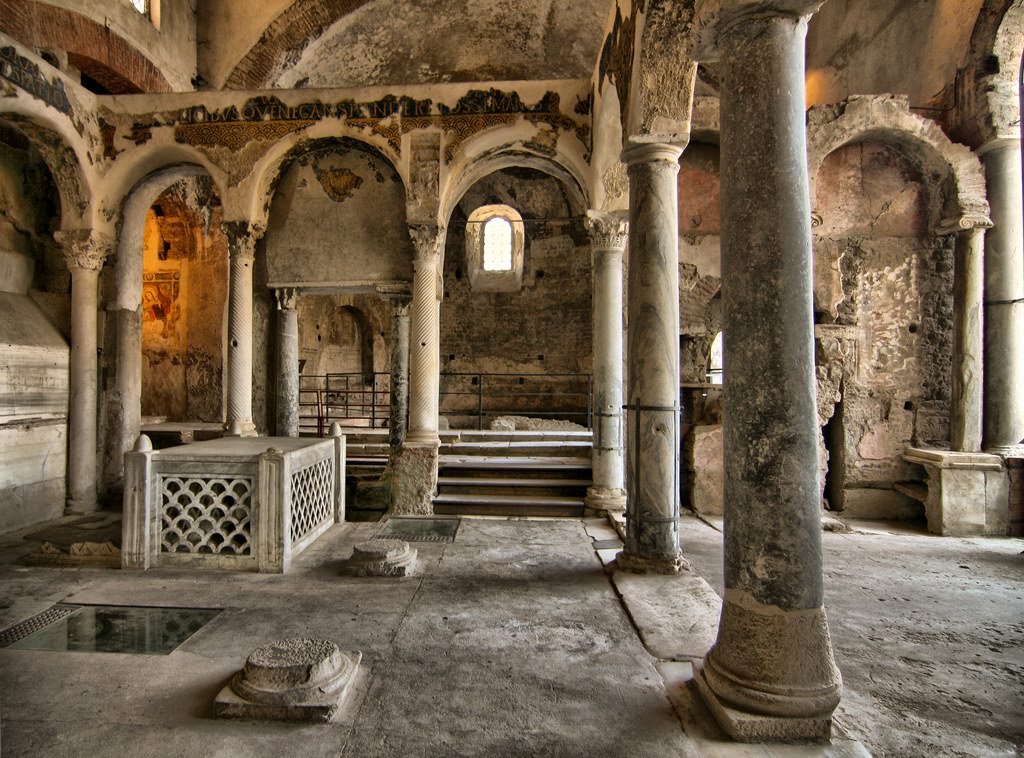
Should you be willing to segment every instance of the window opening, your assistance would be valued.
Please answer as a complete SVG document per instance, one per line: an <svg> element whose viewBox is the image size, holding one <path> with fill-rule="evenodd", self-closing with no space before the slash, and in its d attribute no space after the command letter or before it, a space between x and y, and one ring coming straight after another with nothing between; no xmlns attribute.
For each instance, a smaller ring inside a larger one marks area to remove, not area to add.
<svg viewBox="0 0 1024 758"><path fill-rule="evenodd" d="M723 334L720 330L716 336L712 344L709 361L709 366L707 374L707 381L711 384L721 385L723 382Z"/></svg>
<svg viewBox="0 0 1024 758"><path fill-rule="evenodd" d="M142 14L147 14L148 9L147 6L147 0L130 0L131 3L135 10Z"/></svg>
<svg viewBox="0 0 1024 758"><path fill-rule="evenodd" d="M507 219L500 217L494 217L485 222L483 231L484 245L483 268L487 271L510 271L512 267L512 228L510 223Z"/></svg>

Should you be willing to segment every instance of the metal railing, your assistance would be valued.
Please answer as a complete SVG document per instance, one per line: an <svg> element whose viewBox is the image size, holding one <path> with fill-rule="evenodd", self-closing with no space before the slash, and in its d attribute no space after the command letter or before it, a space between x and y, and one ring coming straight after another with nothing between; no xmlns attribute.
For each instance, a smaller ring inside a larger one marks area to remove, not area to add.
<svg viewBox="0 0 1024 758"><path fill-rule="evenodd" d="M483 430L496 417L513 415L573 421L589 428L592 424L593 402L592 375L583 373L549 374L529 373L446 372L440 375L440 412L451 420L454 426L464 429L467 424ZM326 436L332 422L354 423L377 428L387 426L390 416L390 376L385 373L375 373L369 376L361 374L300 375L299 406L299 431L302 436Z"/></svg>
<svg viewBox="0 0 1024 758"><path fill-rule="evenodd" d="M525 416L573 421L590 429L592 421L593 403L592 375L580 373L554 374L463 372L446 372L441 374L440 399L440 412L453 422L453 427L475 420L477 429L485 429L485 422L501 416Z"/></svg>

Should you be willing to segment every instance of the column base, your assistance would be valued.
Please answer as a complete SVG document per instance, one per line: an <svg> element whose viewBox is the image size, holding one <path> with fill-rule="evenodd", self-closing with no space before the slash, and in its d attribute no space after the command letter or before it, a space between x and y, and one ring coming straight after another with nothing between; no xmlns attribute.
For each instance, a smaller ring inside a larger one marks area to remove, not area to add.
<svg viewBox="0 0 1024 758"><path fill-rule="evenodd" d="M418 430L414 431L408 431L402 446L433 446L438 447L441 442L438 433L434 430Z"/></svg>
<svg viewBox="0 0 1024 758"><path fill-rule="evenodd" d="M617 488L589 487L584 499L586 516L600 516L609 513L619 513L625 511L626 505L626 493L624 489Z"/></svg>
<svg viewBox="0 0 1024 758"><path fill-rule="evenodd" d="M694 681L702 699L724 732L735 741L747 743L824 743L831 739L832 715L801 718L791 718L748 713L737 709L725 703L714 692L704 676L704 664L694 664Z"/></svg>
<svg viewBox="0 0 1024 758"><path fill-rule="evenodd" d="M94 513L99 510L99 505L97 499L82 499L68 499L63 512L63 516L84 515Z"/></svg>
<svg viewBox="0 0 1024 758"><path fill-rule="evenodd" d="M675 575L687 571L692 571L692 568L686 559L679 552L675 556L667 557L652 558L634 555L625 551L620 552L615 561L615 567L620 570L636 573L652 573L666 575Z"/></svg>
<svg viewBox="0 0 1024 758"><path fill-rule="evenodd" d="M254 437L258 435L255 424L251 421L229 421L224 424L224 437Z"/></svg>

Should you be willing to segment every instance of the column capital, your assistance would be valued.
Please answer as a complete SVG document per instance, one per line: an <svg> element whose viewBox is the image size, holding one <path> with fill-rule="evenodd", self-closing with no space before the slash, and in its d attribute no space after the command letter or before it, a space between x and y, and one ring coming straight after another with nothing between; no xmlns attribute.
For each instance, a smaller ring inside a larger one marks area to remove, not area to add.
<svg viewBox="0 0 1024 758"><path fill-rule="evenodd" d="M624 148L621 155L621 161L627 165L627 171L637 164L663 164L667 166L674 166L674 170L678 171L678 162L683 150L680 146L663 143L633 143Z"/></svg>
<svg viewBox="0 0 1024 758"><path fill-rule="evenodd" d="M299 293L296 288L284 287L275 289L275 294L278 310L285 311L292 311L296 310Z"/></svg>
<svg viewBox="0 0 1024 758"><path fill-rule="evenodd" d="M90 229L77 229L66 231L59 231L54 233L54 239L62 246L65 259L69 268L73 270L82 270L99 271L103 266L105 261L112 253L115 247L114 239L103 233Z"/></svg>
<svg viewBox="0 0 1024 758"><path fill-rule="evenodd" d="M976 229L983 230L993 227L993 223L989 217L982 214L974 213L966 213L958 217L954 217L941 221L937 230L937 234L942 236Z"/></svg>
<svg viewBox="0 0 1024 758"><path fill-rule="evenodd" d="M739 23L760 18L777 17L789 17L798 19L809 16L819 10L826 0L697 0L694 18L692 46L692 57L699 62L716 60L719 54L719 39L722 34Z"/></svg>
<svg viewBox="0 0 1024 758"><path fill-rule="evenodd" d="M442 244L446 227L432 224L409 224L408 228L415 250L415 257L417 261L440 261Z"/></svg>
<svg viewBox="0 0 1024 758"><path fill-rule="evenodd" d="M624 251L628 237L628 215L624 214L588 210L586 214L586 226L594 249Z"/></svg>
<svg viewBox="0 0 1024 758"><path fill-rule="evenodd" d="M250 260L254 258L256 244L266 231L265 225L247 220L234 220L232 221L223 221L221 225L228 241L230 257Z"/></svg>

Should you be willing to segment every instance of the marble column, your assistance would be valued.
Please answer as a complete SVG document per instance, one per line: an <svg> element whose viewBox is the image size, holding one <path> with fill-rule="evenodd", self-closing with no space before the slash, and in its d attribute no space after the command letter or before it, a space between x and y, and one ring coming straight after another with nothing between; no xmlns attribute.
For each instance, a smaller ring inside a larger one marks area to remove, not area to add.
<svg viewBox="0 0 1024 758"><path fill-rule="evenodd" d="M98 288L100 271L114 248L113 239L89 228L55 233L56 240L62 245L65 258L71 273L71 333L70 382L66 513L88 513L97 510L97 469L98 347Z"/></svg>
<svg viewBox="0 0 1024 758"><path fill-rule="evenodd" d="M948 226L956 231L954 286L954 316L952 401L950 425L950 442L952 450L962 452L980 452L982 443L983 325L983 268L985 231L991 224L986 217L965 217Z"/></svg>
<svg viewBox="0 0 1024 758"><path fill-rule="evenodd" d="M228 241L230 266L229 281L228 352L227 426L237 428L244 437L256 435L252 414L253 308L253 264L256 243L263 233L263 227L246 221L226 221L222 224Z"/></svg>
<svg viewBox="0 0 1024 758"><path fill-rule="evenodd" d="M625 507L623 432L623 255L627 240L628 220L621 215L592 211L587 212L587 224L591 240L593 280L593 440L592 460L593 485L588 488L585 500L588 510L593 512L622 511Z"/></svg>
<svg viewBox="0 0 1024 758"><path fill-rule="evenodd" d="M995 140L978 150L984 163L991 214L992 228L986 233L984 262L984 336L984 448L996 452L1010 448L1024 440L1024 220L1022 216L1021 151L1019 137Z"/></svg>
<svg viewBox="0 0 1024 758"><path fill-rule="evenodd" d="M806 0L732 0L715 21L721 70L721 138L722 280L725 379L724 450L725 491L725 592L717 641L695 674L698 689L722 728L736 740L752 742L825 741L830 737L832 713L840 699L841 679L834 661L824 606L812 296L812 258L804 95L804 64L807 17L822 4Z"/></svg>
<svg viewBox="0 0 1024 758"><path fill-rule="evenodd" d="M438 444L439 384L440 357L439 352L440 318L440 264L444 230L436 226L424 225L409 225L415 248L413 294L411 308L411 329L409 395L409 417L407 443Z"/></svg>
<svg viewBox="0 0 1024 758"><path fill-rule="evenodd" d="M407 433L409 398L410 301L409 294L387 295L393 306L390 361L390 399L389 444L393 454L404 442Z"/></svg>
<svg viewBox="0 0 1024 758"><path fill-rule="evenodd" d="M299 437L299 359L297 310L298 292L293 288L280 288L275 291L278 310L278 372L277 395L277 436Z"/></svg>
<svg viewBox="0 0 1024 758"><path fill-rule="evenodd" d="M679 377L678 224L677 179L681 147L656 143L629 146L623 153L629 179L629 215L630 249L628 265L627 402L626 480L627 496L626 533L624 549L617 561L618 568L674 574L687 567L679 551L679 452L680 432Z"/></svg>

